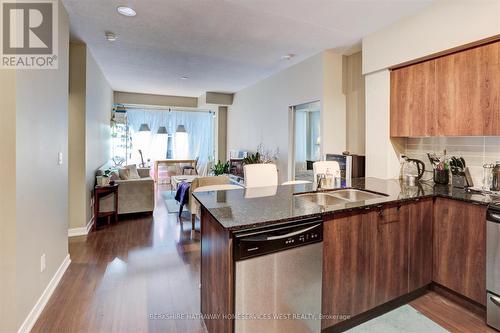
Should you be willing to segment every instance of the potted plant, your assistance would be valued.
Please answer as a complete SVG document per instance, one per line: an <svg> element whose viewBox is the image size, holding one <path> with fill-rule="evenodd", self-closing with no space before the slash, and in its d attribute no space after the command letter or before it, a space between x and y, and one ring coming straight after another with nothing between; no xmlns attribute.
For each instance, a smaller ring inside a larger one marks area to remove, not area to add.
<svg viewBox="0 0 500 333"><path fill-rule="evenodd" d="M243 164L258 164L262 163L261 158L261 156L259 152L254 153L256 154L251 154L244 158L243 160Z"/></svg>
<svg viewBox="0 0 500 333"><path fill-rule="evenodd" d="M227 161L224 163L223 164L220 160L212 167L212 171L216 177L224 174L228 174L229 172L229 161Z"/></svg>

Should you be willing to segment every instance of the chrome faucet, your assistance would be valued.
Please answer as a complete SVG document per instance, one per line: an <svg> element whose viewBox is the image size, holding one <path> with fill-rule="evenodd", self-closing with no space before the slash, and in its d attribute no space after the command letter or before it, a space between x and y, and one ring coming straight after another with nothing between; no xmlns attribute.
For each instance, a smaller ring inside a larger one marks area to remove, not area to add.
<svg viewBox="0 0 500 333"><path fill-rule="evenodd" d="M316 176L316 182L317 186L316 191L318 191L322 188L324 184L322 183L326 182L326 175L323 173L318 173Z"/></svg>

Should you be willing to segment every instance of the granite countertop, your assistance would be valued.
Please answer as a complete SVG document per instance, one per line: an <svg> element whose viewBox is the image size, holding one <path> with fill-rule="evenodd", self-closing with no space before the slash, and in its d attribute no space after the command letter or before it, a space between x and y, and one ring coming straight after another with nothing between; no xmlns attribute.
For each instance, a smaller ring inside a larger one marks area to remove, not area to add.
<svg viewBox="0 0 500 333"><path fill-rule="evenodd" d="M234 232L293 221L300 218L315 217L342 212L358 210L379 206L385 204L402 202L429 197L441 197L459 200L482 205L487 205L493 200L490 196L465 192L463 189L454 188L450 185L436 185L432 183L423 183L416 186L408 186L399 180L385 180L374 178L353 179L351 184L342 186L342 188L352 188L371 191L387 195L374 199L355 202L350 202L329 206L320 206L302 199L293 194L316 191L313 184L304 184L254 188L205 192L197 192L193 194L196 198L225 229Z"/></svg>

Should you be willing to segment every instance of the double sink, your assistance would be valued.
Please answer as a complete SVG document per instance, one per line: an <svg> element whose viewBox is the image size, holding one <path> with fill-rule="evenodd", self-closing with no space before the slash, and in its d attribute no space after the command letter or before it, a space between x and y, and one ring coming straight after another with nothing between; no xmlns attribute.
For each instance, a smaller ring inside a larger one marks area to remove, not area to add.
<svg viewBox="0 0 500 333"><path fill-rule="evenodd" d="M301 194L296 194L295 196L303 200L322 206L329 206L348 203L357 202L374 199L382 198L386 196L385 194L375 193L367 191L355 189L340 189L338 190L334 190L322 192L307 193Z"/></svg>

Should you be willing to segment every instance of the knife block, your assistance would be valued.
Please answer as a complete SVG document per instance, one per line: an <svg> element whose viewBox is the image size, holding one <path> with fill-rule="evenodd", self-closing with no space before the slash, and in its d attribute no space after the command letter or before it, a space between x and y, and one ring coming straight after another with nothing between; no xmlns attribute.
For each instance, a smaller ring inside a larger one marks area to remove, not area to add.
<svg viewBox="0 0 500 333"><path fill-rule="evenodd" d="M452 183L453 187L460 188L464 188L468 185L466 180L465 173L463 172L457 172L452 174Z"/></svg>

